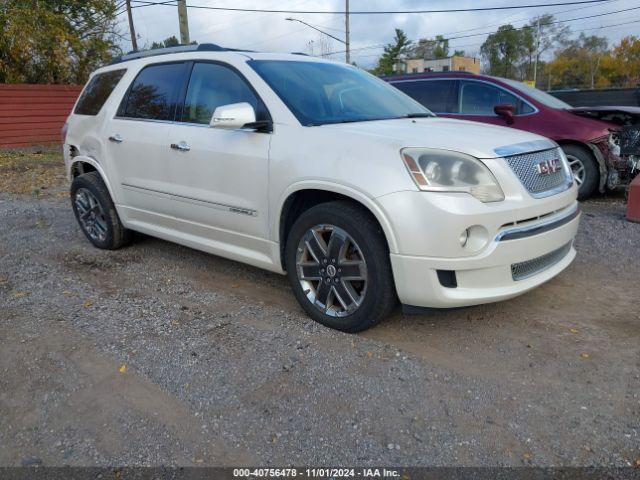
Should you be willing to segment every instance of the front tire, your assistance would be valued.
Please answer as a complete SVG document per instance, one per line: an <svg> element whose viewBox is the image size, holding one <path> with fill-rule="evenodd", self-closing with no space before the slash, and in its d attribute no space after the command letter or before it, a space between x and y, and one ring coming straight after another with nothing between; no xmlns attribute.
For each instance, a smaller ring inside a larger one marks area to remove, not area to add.
<svg viewBox="0 0 640 480"><path fill-rule="evenodd" d="M130 242L133 233L124 227L118 216L115 206L103 181L96 171L77 176L72 182L70 191L72 207L77 220L84 234L91 243L98 248L114 250Z"/></svg>
<svg viewBox="0 0 640 480"><path fill-rule="evenodd" d="M598 186L600 178L600 172L596 161L592 154L586 148L576 145L564 145L562 148L566 155L575 180L578 185L578 200L584 200L592 196Z"/></svg>
<svg viewBox="0 0 640 480"><path fill-rule="evenodd" d="M310 317L323 325L346 332L355 333L371 327L390 314L397 301L388 250L381 228L368 212L350 202L335 201L315 206L303 213L293 225L287 239L285 250L285 261L288 277L297 300Z"/></svg>

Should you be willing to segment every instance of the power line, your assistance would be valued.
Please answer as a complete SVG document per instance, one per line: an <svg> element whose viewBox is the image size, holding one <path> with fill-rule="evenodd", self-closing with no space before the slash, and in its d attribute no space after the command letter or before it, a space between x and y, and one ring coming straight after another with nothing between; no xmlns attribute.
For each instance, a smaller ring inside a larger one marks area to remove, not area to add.
<svg viewBox="0 0 640 480"><path fill-rule="evenodd" d="M515 5L487 7L449 9L423 10L417 10L353 11L348 12L344 11L293 10L277 9L242 8L228 7L219 7L200 5L188 5L189 8L223 11L272 13L307 14L322 14L345 15L348 13L352 15L408 14L417 13L451 13L474 12L494 11L537 8L570 5L578 5L602 3L610 0L579 0L575 1L539 4ZM162 2L158 2L142 0L132 0L135 2L146 6L157 5L170 5L168 1Z"/></svg>
<svg viewBox="0 0 640 480"><path fill-rule="evenodd" d="M545 26L553 24L570 22L578 20L593 18L634 10L640 9L640 7L634 7L611 12L610 12L571 19L559 20L542 24L540 26ZM447 41L478 36L495 34L496 30L491 32L487 32L475 34L453 37L443 38L443 41ZM381 48L385 46L384 44L376 44L373 45L351 49L354 51L368 49ZM522 30L533 27L530 26L523 26L514 30ZM328 54L329 55L344 53L344 51L329 52ZM597 28L609 28L607 26ZM611 25L615 27L619 25ZM590 29L585 29L584 32Z"/></svg>
<svg viewBox="0 0 640 480"><path fill-rule="evenodd" d="M609 12L574 18L573 19L557 20L540 24L540 26L547 26L555 24L562 23L570 22L579 20L588 19L610 15L640 9L640 5L639 7L633 7L625 9ZM468 38L477 36L488 35L495 33L496 32L485 32L483 33L479 33L446 38L443 40L454 40L464 38ZM534 27L527 25L514 30L522 30Z"/></svg>
<svg viewBox="0 0 640 480"><path fill-rule="evenodd" d="M531 18L527 18L518 20L514 20L510 21L508 19L514 17L511 16L499 23L492 24L453 32L449 32L442 35L454 35L479 30L485 28L499 26L503 25L507 23L520 23L524 22L531 21ZM611 3L621 1L619 0L608 0L601 4L575 8L553 12L550 12L555 16L564 13L591 8L598 7ZM515 15L521 15L520 13Z"/></svg>

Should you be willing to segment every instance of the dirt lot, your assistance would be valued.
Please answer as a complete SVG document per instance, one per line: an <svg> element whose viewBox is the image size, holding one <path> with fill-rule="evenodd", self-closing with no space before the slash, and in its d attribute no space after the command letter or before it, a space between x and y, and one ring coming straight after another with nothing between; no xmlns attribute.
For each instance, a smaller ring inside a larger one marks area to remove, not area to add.
<svg viewBox="0 0 640 480"><path fill-rule="evenodd" d="M306 318L290 293L284 277L144 236L130 247L113 253L93 249L77 227L67 198L58 155L47 153L0 157L0 465L42 464L47 465L343 465L347 464L426 465L633 465L640 460L640 225L624 222L622 198L613 196L586 202L577 245L579 256L569 269L545 286L512 301L426 316L395 316L362 335L348 335L325 329Z"/></svg>

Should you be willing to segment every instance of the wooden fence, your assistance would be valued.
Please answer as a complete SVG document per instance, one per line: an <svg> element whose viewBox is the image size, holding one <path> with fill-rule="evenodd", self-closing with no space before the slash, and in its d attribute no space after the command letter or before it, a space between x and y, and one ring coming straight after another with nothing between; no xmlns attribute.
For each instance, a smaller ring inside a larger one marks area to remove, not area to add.
<svg viewBox="0 0 640 480"><path fill-rule="evenodd" d="M22 147L34 145L47 145L59 143L61 136L60 132L82 88L82 86L54 85L0 84L0 148Z"/></svg>

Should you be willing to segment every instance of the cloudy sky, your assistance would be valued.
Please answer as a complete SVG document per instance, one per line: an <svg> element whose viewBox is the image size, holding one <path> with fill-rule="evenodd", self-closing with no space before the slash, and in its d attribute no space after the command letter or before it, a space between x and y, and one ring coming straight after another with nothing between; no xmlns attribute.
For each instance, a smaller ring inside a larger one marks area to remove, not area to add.
<svg viewBox="0 0 640 480"><path fill-rule="evenodd" d="M448 37L481 33L494 31L500 24L511 23L518 28L539 14L552 13L560 20L571 19L639 7L639 9L565 23L577 34L582 31L590 35L595 34L608 37L612 44L628 34L640 35L640 0L609 0L600 4L576 5L496 11L459 13L368 15L351 15L351 37L352 59L365 69L373 66L382 49L380 45L387 43L393 38L395 28L402 28L412 40L441 34ZM257 13L206 10L189 8L190 39L203 43L214 43L229 47L255 50L284 52L301 51L310 53L311 44L317 56L323 47L332 51L344 51L344 46L335 40L330 40L305 25L285 20L289 15L318 27L339 38L344 38L344 15ZM457 0L350 0L351 10L396 10L466 8L528 4L562 3L570 0ZM176 6L161 6L157 5L133 9L134 22L141 47L179 33ZM344 0L187 0L187 5L201 5L221 7L301 10L344 11ZM464 49L468 54L477 55L485 35L451 40L451 49ZM126 13L118 16L123 33L128 30ZM343 61L344 53L337 53L330 58ZM130 50L130 43L124 43L123 49ZM633 21L637 23L608 27Z"/></svg>

